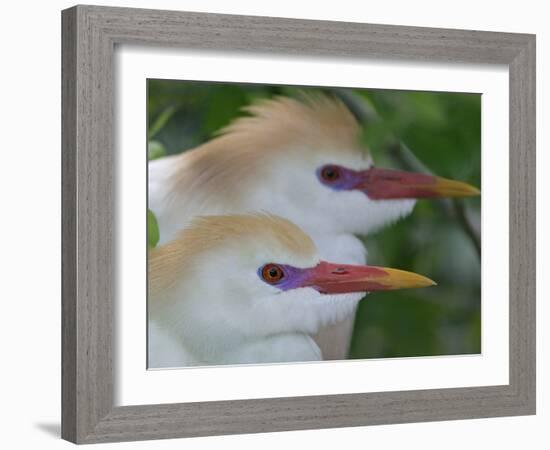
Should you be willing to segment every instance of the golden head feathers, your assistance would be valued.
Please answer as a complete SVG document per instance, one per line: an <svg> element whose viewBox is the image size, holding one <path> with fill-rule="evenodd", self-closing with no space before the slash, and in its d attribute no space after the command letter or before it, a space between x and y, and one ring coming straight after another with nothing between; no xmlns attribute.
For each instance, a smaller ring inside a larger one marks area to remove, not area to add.
<svg viewBox="0 0 550 450"><path fill-rule="evenodd" d="M244 214L240 215L201 216L192 220L189 226L183 229L174 240L152 250L149 255L149 285L150 291L155 292L168 288L176 282L184 267L190 267L193 261L199 256L229 244L239 245L244 238L252 241L265 242L267 246L277 246L281 247L291 254L296 254L311 257L316 254L316 248L311 238L293 223L281 217L267 214Z"/></svg>
<svg viewBox="0 0 550 450"><path fill-rule="evenodd" d="M250 115L238 118L221 130L218 136L193 150L182 153L174 162L175 167L170 181L172 193L176 195L184 191L189 197L198 196L197 203L201 202L201 197L214 193L218 198L227 194L229 202L238 198L239 189L248 189L247 180L262 177L262 170L269 166L269 158L290 156L291 152L312 152L319 154L325 151L334 152L365 153L365 149L360 145L361 128L353 115L345 105L337 98L321 94L303 94L300 100L282 96L271 99L262 100L243 109Z"/></svg>
<svg viewBox="0 0 550 450"><path fill-rule="evenodd" d="M335 149L350 150L356 149L359 143L360 127L350 110L338 98L320 94L308 94L302 93L300 100L288 97L279 96L272 99L263 99L243 109L250 115L238 118L219 132L223 136L237 136L260 141L266 143L268 148L274 148L283 149L290 144L301 144L308 148L316 150L329 145Z"/></svg>

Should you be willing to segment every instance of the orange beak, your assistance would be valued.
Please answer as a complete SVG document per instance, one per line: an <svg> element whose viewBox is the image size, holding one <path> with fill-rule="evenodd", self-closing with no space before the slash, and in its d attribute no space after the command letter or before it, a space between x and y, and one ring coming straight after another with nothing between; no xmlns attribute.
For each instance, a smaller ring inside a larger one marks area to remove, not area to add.
<svg viewBox="0 0 550 450"><path fill-rule="evenodd" d="M480 190L466 183L425 174L385 169L371 168L360 172L357 182L353 187L364 192L370 199L410 199L433 198L458 197L479 196Z"/></svg>
<svg viewBox="0 0 550 450"><path fill-rule="evenodd" d="M376 291L426 287L436 285L431 279L415 273L401 270L382 267L338 264L322 261L316 266L308 270L300 283L300 287L311 287L322 293L329 294L335 294L355 292L371 292Z"/></svg>

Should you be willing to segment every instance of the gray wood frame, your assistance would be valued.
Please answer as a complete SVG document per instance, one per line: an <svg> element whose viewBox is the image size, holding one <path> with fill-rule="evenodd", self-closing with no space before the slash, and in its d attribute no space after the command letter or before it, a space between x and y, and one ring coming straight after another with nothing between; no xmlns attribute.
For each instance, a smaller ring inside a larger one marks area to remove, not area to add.
<svg viewBox="0 0 550 450"><path fill-rule="evenodd" d="M258 17L87 6L76 6L62 12L62 175L63 238L62 253L62 438L78 443L83 443L263 432L531 414L535 414L535 39L533 35ZM246 400L114 407L112 357L114 282L113 241L114 218L113 56L115 44L139 44L196 49L347 58L376 58L508 65L510 81L510 384L499 386Z"/></svg>

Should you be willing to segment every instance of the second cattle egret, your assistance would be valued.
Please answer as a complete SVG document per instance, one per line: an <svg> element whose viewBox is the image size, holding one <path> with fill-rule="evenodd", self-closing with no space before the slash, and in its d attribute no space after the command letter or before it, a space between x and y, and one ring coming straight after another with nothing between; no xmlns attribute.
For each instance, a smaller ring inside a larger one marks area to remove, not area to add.
<svg viewBox="0 0 550 450"><path fill-rule="evenodd" d="M265 215L235 215L198 217L171 242L152 251L149 262L149 345L148 364L150 368L175 367L197 365L259 363L322 360L321 351L311 336L321 327L338 321L349 314L366 292L432 286L435 282L423 276L399 270L372 266L337 264L321 260L310 237L286 219Z"/></svg>
<svg viewBox="0 0 550 450"><path fill-rule="evenodd" d="M416 199L423 198L470 196L479 195L479 190L465 183L424 174L376 168L368 152L360 142L361 128L355 118L343 103L331 96L305 96L303 101L285 97L262 101L245 109L251 116L240 117L222 131L218 137L190 151L149 162L149 206L158 219L161 243L169 241L193 216L264 211L285 217L297 224L312 236L323 252L333 247L339 257L342 250L340 243L322 245L325 237L346 234L365 234L395 221L411 212ZM349 246L363 248L358 240Z"/></svg>
<svg viewBox="0 0 550 450"><path fill-rule="evenodd" d="M244 213L263 211L285 217L298 225L312 237L323 258L341 263L366 264L366 250L355 234L365 234L396 221L411 212L417 198L449 197L478 195L479 191L468 184L424 174L376 168L368 152L360 142L361 128L355 118L343 103L331 96L306 96L302 101L285 97L262 101L247 108L250 116L238 118L216 138L188 152L149 162L149 207L157 216L161 243L170 241L196 215ZM351 311L348 319L335 329L323 332L319 339L326 359L346 358L355 312Z"/></svg>

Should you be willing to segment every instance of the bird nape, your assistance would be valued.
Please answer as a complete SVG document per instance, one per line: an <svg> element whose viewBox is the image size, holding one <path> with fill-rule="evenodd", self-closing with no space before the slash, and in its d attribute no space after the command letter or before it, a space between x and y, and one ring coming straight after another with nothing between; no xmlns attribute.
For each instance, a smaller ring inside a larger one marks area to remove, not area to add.
<svg viewBox="0 0 550 450"><path fill-rule="evenodd" d="M199 217L181 231L175 240L151 251L149 262L149 331L148 364L151 368L230 364L266 363L322 360L322 352L312 337L321 327L340 321L349 314L366 292L433 286L433 281L415 273L381 267L341 264L321 260L310 237L288 220L273 215L228 215Z"/></svg>
<svg viewBox="0 0 550 450"><path fill-rule="evenodd" d="M292 220L312 237L322 258L340 263L366 264L366 251L364 244L354 235L365 235L393 223L412 212L416 200L443 197L465 197L479 195L479 190L465 183L425 174L377 168L366 147L361 142L362 128L348 108L339 100L327 95L304 95L301 100L285 97L264 100L245 108L248 115L236 119L215 138L190 151L149 162L149 206L158 219L161 244L172 240L181 228L196 216L218 214L239 214L257 211L265 211ZM355 308L351 308L339 326L345 331L324 329L315 337L328 359L342 359L347 357L355 313Z"/></svg>

